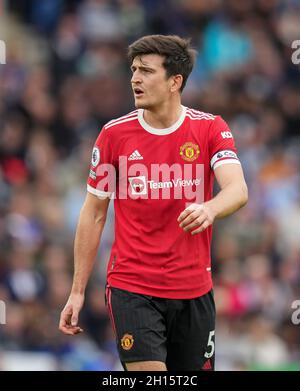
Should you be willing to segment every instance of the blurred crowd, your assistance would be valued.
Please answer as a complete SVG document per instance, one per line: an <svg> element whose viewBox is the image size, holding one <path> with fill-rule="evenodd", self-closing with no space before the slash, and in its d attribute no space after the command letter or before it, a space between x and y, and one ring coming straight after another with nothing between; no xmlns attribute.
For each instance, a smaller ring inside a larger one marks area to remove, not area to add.
<svg viewBox="0 0 300 391"><path fill-rule="evenodd" d="M112 205L80 320L85 333L72 339L58 332L59 314L66 301L72 281L74 232L85 192L92 146L102 126L109 120L125 114L133 109L126 49L129 43L145 34L178 34L191 39L199 54L197 62L183 95L183 103L199 110L222 115L233 131L249 189L249 204L232 217L217 222L214 230L213 253L213 273L218 316L216 335L216 368L223 370L300 369L300 326L292 323L292 303L300 298L300 66L292 62L292 42L300 38L300 2L296 0L60 0L3 1L0 17L0 39L6 43L6 65L0 65L0 299L6 303L6 325L0 325L0 369L121 370L104 302L104 290L106 266L114 234Z"/></svg>

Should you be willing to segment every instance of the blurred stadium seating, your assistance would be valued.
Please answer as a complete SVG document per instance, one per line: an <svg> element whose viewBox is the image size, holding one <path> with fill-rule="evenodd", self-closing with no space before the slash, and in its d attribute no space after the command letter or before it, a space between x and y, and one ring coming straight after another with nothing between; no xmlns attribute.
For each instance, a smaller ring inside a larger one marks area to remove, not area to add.
<svg viewBox="0 0 300 391"><path fill-rule="evenodd" d="M177 34L191 38L200 55L183 96L183 103L204 111L221 114L233 130L249 188L249 204L237 214L215 224L213 247L213 268L216 300L218 313L216 366L218 370L300 369L300 326L291 323L292 302L300 298L300 66L291 62L293 40L300 39L300 5L298 0L212 0L208 1L190 0L33 0L3 2L0 18L0 39L6 43L7 63L0 66L0 297L7 305L7 325L0 325L0 370L121 370L116 353L115 343L104 305L104 289L106 265L113 236L113 208L110 213L80 322L85 330L84 334L75 338L63 336L57 328L60 311L64 305L71 285L73 241L77 219L84 196L92 145L102 124L133 109L129 82L130 75L126 55L126 46L141 35L152 33Z"/></svg>

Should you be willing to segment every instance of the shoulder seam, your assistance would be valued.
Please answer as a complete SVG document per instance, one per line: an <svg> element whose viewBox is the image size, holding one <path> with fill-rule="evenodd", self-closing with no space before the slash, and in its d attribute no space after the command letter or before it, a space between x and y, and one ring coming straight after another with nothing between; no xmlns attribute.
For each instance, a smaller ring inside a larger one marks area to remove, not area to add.
<svg viewBox="0 0 300 391"><path fill-rule="evenodd" d="M210 120L215 120L217 116L212 114L203 112L197 111L191 109L187 109L186 114L190 119L195 120L199 120L203 119Z"/></svg>
<svg viewBox="0 0 300 391"><path fill-rule="evenodd" d="M114 122L110 124L104 126L104 127L106 130L117 125L119 125L130 121L137 120L138 118L137 114L136 116L128 118L126 118L122 120Z"/></svg>
<svg viewBox="0 0 300 391"><path fill-rule="evenodd" d="M104 127L106 127L116 122L118 122L124 119L130 118L131 117L137 115L138 111L139 110L135 110L127 114L117 118L111 120L104 125Z"/></svg>

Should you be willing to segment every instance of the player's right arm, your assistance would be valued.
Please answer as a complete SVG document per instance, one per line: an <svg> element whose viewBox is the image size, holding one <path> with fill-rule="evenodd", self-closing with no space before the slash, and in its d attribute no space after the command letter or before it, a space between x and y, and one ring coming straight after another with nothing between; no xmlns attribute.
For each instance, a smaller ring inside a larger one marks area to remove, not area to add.
<svg viewBox="0 0 300 391"><path fill-rule="evenodd" d="M71 292L67 302L61 313L59 328L62 332L68 335L75 335L83 331L78 325L78 321L79 313L83 305L86 286L94 264L98 247L100 242L101 236L105 223L110 197L100 198L88 192L85 201L81 210L76 232L74 247L74 271L73 282Z"/></svg>
<svg viewBox="0 0 300 391"><path fill-rule="evenodd" d="M85 201L81 210L75 237L74 250L74 272L72 288L69 298L61 314L59 328L64 333L70 335L74 335L83 331L78 325L78 317L84 301L84 295L87 283L93 267L97 251L100 241L106 218L109 202L114 191L115 177L113 149L111 143L111 138L104 126L101 131L96 141L93 149L88 181L87 182L87 195Z"/></svg>

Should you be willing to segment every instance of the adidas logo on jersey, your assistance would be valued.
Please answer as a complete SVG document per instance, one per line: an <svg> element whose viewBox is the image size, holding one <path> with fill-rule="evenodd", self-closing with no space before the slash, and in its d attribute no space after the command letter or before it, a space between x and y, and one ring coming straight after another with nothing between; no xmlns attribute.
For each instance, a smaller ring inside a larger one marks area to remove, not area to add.
<svg viewBox="0 0 300 391"><path fill-rule="evenodd" d="M140 154L138 150L135 150L128 158L129 161L136 160L143 160L143 156Z"/></svg>

